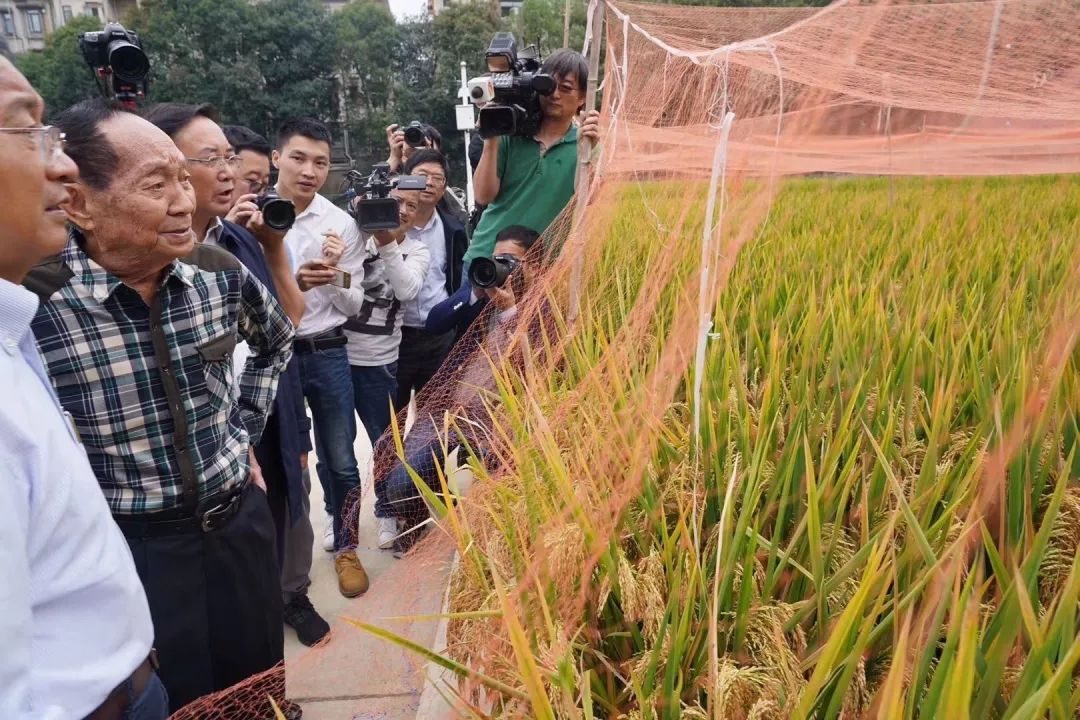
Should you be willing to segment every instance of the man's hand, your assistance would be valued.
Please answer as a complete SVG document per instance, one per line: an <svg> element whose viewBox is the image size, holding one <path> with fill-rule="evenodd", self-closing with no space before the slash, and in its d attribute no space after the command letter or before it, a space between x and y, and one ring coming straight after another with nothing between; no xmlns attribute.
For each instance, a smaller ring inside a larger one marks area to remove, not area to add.
<svg viewBox="0 0 1080 720"><path fill-rule="evenodd" d="M314 288L320 287L331 283L334 279L337 273L333 270L329 269L324 261L318 260L313 260L304 263L299 268L296 274L296 282L302 292L306 292Z"/></svg>
<svg viewBox="0 0 1080 720"><path fill-rule="evenodd" d="M382 247L398 241L403 233L399 229L392 230L383 230L375 231L372 235L379 247Z"/></svg>
<svg viewBox="0 0 1080 720"><path fill-rule="evenodd" d="M489 288L482 290L493 304L501 311L505 311L515 306L516 299L512 289L508 282L501 287Z"/></svg>
<svg viewBox="0 0 1080 720"><path fill-rule="evenodd" d="M339 262L345 250L345 243L337 232L331 230L323 231L324 240L322 250L324 264L336 266Z"/></svg>
<svg viewBox="0 0 1080 720"><path fill-rule="evenodd" d="M258 195L249 193L239 197L237 201L227 214L225 220L239 225L244 226L254 213L259 211L254 201L257 199Z"/></svg>
<svg viewBox="0 0 1080 720"><path fill-rule="evenodd" d="M249 457L250 479L252 483L266 494L267 488L262 473L253 448L249 449Z"/></svg>
<svg viewBox="0 0 1080 720"><path fill-rule="evenodd" d="M590 110L585 116L579 128L579 136L586 139L590 140L594 146L600 142L600 134L599 123L600 115L598 111L594 110Z"/></svg>

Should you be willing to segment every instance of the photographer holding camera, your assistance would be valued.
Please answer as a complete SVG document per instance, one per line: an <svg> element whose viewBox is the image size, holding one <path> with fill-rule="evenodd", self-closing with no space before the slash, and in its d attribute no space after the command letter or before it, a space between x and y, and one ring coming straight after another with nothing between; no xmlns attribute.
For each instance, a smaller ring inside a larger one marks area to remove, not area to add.
<svg viewBox="0 0 1080 720"><path fill-rule="evenodd" d="M584 108L586 86L588 81L588 66L584 57L575 51L564 49L553 53L543 64L540 70L554 81L552 93L539 96L540 117L536 132L526 135L487 136L474 178L475 202L487 206L476 228L464 260L467 265L477 258L491 257L498 232L509 225L522 225L542 234L574 195L578 136L599 142L599 115L595 110L587 112L579 129L573 122ZM483 114L493 110L490 104L481 112L481 129L483 133Z"/></svg>

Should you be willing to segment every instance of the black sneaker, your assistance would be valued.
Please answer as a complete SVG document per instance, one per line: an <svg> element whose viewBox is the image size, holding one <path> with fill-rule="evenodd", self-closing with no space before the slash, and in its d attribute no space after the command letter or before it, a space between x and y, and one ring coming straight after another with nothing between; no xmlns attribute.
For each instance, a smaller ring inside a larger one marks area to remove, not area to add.
<svg viewBox="0 0 1080 720"><path fill-rule="evenodd" d="M306 594L296 596L284 606L284 623L295 629L299 641L309 647L314 645L324 638L330 631L330 625L316 612Z"/></svg>

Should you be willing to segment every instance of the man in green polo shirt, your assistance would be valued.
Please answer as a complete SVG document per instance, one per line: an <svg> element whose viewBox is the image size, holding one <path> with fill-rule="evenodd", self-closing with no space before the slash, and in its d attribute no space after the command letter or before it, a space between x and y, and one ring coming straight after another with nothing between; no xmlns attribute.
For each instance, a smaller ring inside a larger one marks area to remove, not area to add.
<svg viewBox="0 0 1080 720"><path fill-rule="evenodd" d="M498 137L485 139L483 153L474 175L475 203L487 206L475 231L464 261L467 266L474 258L491 256L497 233L510 225L521 225L541 234L563 209L573 195L577 161L577 139L579 134L595 143L598 139L599 116L596 111L589 111L579 129L573 125L574 118L583 110L589 65L580 53L565 49L553 53L543 65L542 71L551 75L556 81L555 91L550 95L541 97L542 119L535 137Z"/></svg>

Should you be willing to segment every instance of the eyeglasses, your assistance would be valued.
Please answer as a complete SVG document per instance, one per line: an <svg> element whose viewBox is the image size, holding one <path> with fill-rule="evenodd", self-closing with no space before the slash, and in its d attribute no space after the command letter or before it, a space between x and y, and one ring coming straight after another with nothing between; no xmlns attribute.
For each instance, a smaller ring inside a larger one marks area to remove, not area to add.
<svg viewBox="0 0 1080 720"><path fill-rule="evenodd" d="M43 163L47 162L64 151L66 136L57 126L48 126L13 128L0 128L0 133L37 136L39 149Z"/></svg>
<svg viewBox="0 0 1080 720"><path fill-rule="evenodd" d="M185 160L191 163L197 163L218 170L223 170L227 166L231 169L236 169L240 167L242 163L242 158L238 155L230 156L214 156L207 158L194 158L186 157Z"/></svg>
<svg viewBox="0 0 1080 720"><path fill-rule="evenodd" d="M420 172L420 175L427 178L429 182L436 185L440 185L445 184L446 180L445 176L439 175L427 175Z"/></svg>
<svg viewBox="0 0 1080 720"><path fill-rule="evenodd" d="M250 194L260 194L268 187L268 183L258 180L249 180L244 182L246 182L248 186L248 190Z"/></svg>

